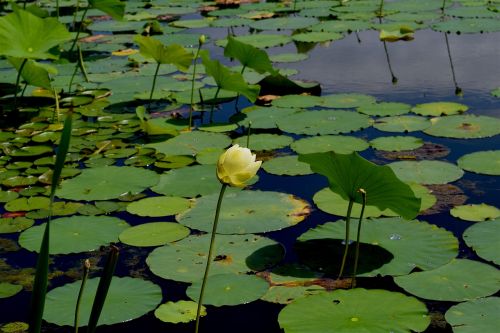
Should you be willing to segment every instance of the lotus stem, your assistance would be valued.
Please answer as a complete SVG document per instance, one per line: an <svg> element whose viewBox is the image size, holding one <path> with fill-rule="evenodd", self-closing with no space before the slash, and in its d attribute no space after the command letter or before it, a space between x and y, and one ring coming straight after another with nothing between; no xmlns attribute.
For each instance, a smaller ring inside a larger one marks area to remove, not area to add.
<svg viewBox="0 0 500 333"><path fill-rule="evenodd" d="M207 261L200 291L197 308L196 317L195 333L198 333L199 329L200 317L204 294L210 266L212 259L216 232L219 218L220 210L225 190L226 190L227 184L223 183L220 191L217 203L214 221L212 228L209 250L207 257Z"/></svg>
<svg viewBox="0 0 500 333"><path fill-rule="evenodd" d="M383 41L383 44L386 57L387 62L391 77L391 81L393 84L397 84L398 80L396 76L395 76L391 65L390 58L387 47L386 41Z"/></svg>
<svg viewBox="0 0 500 333"><path fill-rule="evenodd" d="M221 89L222 88L218 87L214 96L214 101L212 103L210 113L210 120L209 120L211 124L213 121L213 113L215 105L215 102Z"/></svg>
<svg viewBox="0 0 500 333"><path fill-rule="evenodd" d="M362 206L358 224L357 233L356 245L355 254L355 259L353 271L353 282L351 286L352 287L354 287L356 282L356 278L358 263L360 248L360 243L361 227L365 208L366 204L366 198L367 194L365 190L361 188L357 191L361 194L362 198Z"/></svg>
<svg viewBox="0 0 500 333"><path fill-rule="evenodd" d="M28 60L27 58L24 58L18 71L16 78L16 84L14 95L14 109L18 108L17 107L17 93L19 86L21 75L24 68Z"/></svg>
<svg viewBox="0 0 500 333"><path fill-rule="evenodd" d="M83 267L83 275L81 284L78 296L75 310L74 325L74 333L78 333L79 325L79 312L82 298L89 272L90 268L90 262L87 258L84 262Z"/></svg>
<svg viewBox="0 0 500 333"><path fill-rule="evenodd" d="M252 122L250 121L248 126L246 142L246 148L249 148L250 150L250 140L251 130Z"/></svg>
<svg viewBox="0 0 500 333"><path fill-rule="evenodd" d="M346 217L346 225L345 232L346 230L345 239L345 243L344 252L341 264L340 273L339 271L338 280L342 277L347 257L349 246L350 221L352 209L354 201L355 200L351 199L349 201Z"/></svg>
<svg viewBox="0 0 500 333"><path fill-rule="evenodd" d="M448 36L446 33L444 33L447 50L449 60L451 69L453 82L455 87L455 93L458 97L459 96L463 95L462 89L459 87L456 78L455 71L452 57L449 43Z"/></svg>
<svg viewBox="0 0 500 333"><path fill-rule="evenodd" d="M159 70L161 63L157 63L157 64L154 75L152 86L149 98L148 107L148 111L150 111L152 102L153 95L156 83L156 81Z"/></svg>
<svg viewBox="0 0 500 333"><path fill-rule="evenodd" d="M378 16L380 17L384 17L383 16L384 0L381 0L379 6Z"/></svg>
<svg viewBox="0 0 500 333"><path fill-rule="evenodd" d="M85 18L87 12L89 8L89 5L87 5L87 6L84 10L80 21L80 25L78 26L77 33L68 52L69 54L70 56L79 38L79 36L81 32L81 27Z"/></svg>
<svg viewBox="0 0 500 333"><path fill-rule="evenodd" d="M193 62L193 72L191 86L190 107L188 129L190 132L192 125L192 114L194 110L194 89L196 73L197 62L197 58L198 60L200 49L201 51L202 43L200 42L199 41L198 46Z"/></svg>
<svg viewBox="0 0 500 333"><path fill-rule="evenodd" d="M84 76L85 80L87 83L90 82L86 69L84 62L82 51L80 45L81 44L77 44L78 56L78 63L82 73Z"/></svg>

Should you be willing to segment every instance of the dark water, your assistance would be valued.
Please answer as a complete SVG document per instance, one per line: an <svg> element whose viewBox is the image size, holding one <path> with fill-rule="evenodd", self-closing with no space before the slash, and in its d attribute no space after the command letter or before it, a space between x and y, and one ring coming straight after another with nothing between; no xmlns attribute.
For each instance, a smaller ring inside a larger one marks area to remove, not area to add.
<svg viewBox="0 0 500 333"><path fill-rule="evenodd" d="M320 81L323 93L348 92L372 94L380 101L392 101L413 104L437 101L456 101L470 106L468 113L500 117L500 99L491 96L490 91L500 85L500 33L468 35L448 35L449 55L444 34L426 30L416 32L414 41L386 44L387 54L375 31L349 35L344 39L324 46L319 45L309 52L310 57L306 61L279 66L299 69L296 79ZM202 332L253 332L276 333L280 331L276 317L283 306L260 301L235 307L208 308L209 315L202 319ZM291 193L312 203L312 195L327 185L326 180L321 176L281 177L268 174L261 170L259 174L260 180L253 188ZM466 173L463 178L454 183L467 193L469 203L484 203L500 206L500 178ZM130 266L125 266L125 260L140 257L132 267L162 287L165 301L185 298L184 293L187 284L163 280L149 273L145 264L145 258L149 250L123 246L118 275L126 275ZM499 148L500 138L460 140L432 137L417 131L411 134L431 142L446 145L452 151L443 160L455 163L459 157L469 152ZM97 332L174 332L193 332L195 323L174 325L162 323L150 314L128 323L99 328ZM266 235L282 243L287 250L285 260L292 262L296 259L293 249L294 240L309 228L338 218L315 209L305 221L296 226ZM24 291L13 297L0 300L0 323L26 320L30 294ZM459 237L470 224L451 217L448 212L420 218L446 228ZM2 256L14 267L29 267L34 265L35 255L24 250ZM399 290L390 279L360 280L360 286L369 288L382 287L394 290ZM86 256L70 255L65 257L55 256L55 263L60 269L73 266ZM216 116L216 120L226 121L233 110L233 103L228 103ZM429 310L444 312L453 303L437 302L427 302ZM375 138L382 133L372 128L353 134L369 139ZM269 49L269 54L295 52L295 46L291 44L281 48ZM461 241L460 257L477 258ZM226 32L222 29L208 29L202 31L221 38ZM143 221L122 212L119 217L126 218L129 223L136 224ZM47 332L71 332L70 327L60 328L49 325ZM54 279L52 287L68 282L68 277ZM449 328L430 327L426 332L448 332ZM372 159L376 158L372 149L361 152L364 157ZM456 84L463 90L463 98L455 95ZM391 82L391 70L398 81L396 85ZM223 50L213 47L213 52L220 55ZM246 105L245 101L240 101L240 108ZM241 33L247 29L238 29ZM450 63L450 55L454 72Z"/></svg>

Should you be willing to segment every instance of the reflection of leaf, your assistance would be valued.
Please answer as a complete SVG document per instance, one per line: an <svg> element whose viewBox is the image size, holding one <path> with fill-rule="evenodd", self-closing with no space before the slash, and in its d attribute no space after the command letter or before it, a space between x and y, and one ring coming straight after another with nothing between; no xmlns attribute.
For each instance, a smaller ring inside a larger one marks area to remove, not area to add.
<svg viewBox="0 0 500 333"><path fill-rule="evenodd" d="M118 0L89 0L88 2L92 7L100 10L111 16L114 20L122 20L125 12L125 2Z"/></svg>
<svg viewBox="0 0 500 333"><path fill-rule="evenodd" d="M71 36L64 26L54 18L48 18L42 19L26 11L14 7L14 12L5 16L0 18L0 55L22 58L35 59L55 59L58 57L49 51L49 50L61 43L70 39Z"/></svg>
<svg viewBox="0 0 500 333"><path fill-rule="evenodd" d="M233 72L223 65L217 60L211 60L206 52L200 52L203 64L205 67L206 73L212 77L219 88L239 93L248 98L251 102L255 101L259 94L260 88L258 85L249 85L244 81L243 76L239 73Z"/></svg>
<svg viewBox="0 0 500 333"><path fill-rule="evenodd" d="M406 219L412 219L417 215L420 209L420 199L416 198L413 192L409 186L398 179L389 166L379 166L364 159L354 152L351 154L345 155L332 152L300 155L299 160L310 164L313 171L327 177L330 185L331 190L339 194L345 199L353 200L358 203L362 203L362 197L357 191L362 188L367 192L367 205L375 206L382 210L389 208Z"/></svg>
<svg viewBox="0 0 500 333"><path fill-rule="evenodd" d="M47 64L39 63L33 60L28 60L23 68L21 75L26 82L31 85L51 90L51 82L49 74L57 74L57 69ZM16 69L18 72L24 59L18 58L9 57L8 60Z"/></svg>
<svg viewBox="0 0 500 333"><path fill-rule="evenodd" d="M227 57L235 58L245 67L249 67L260 73L268 72L274 74L275 71L266 52L255 47L249 44L244 43L237 40L231 36L228 36L228 42L224 50L224 56Z"/></svg>
<svg viewBox="0 0 500 333"><path fill-rule="evenodd" d="M138 35L134 37L134 41L140 46L140 53L145 57L154 59L157 63L164 64L172 64L182 70L187 70L191 64L193 55L181 46L177 44L173 44L166 46L159 41L151 37Z"/></svg>

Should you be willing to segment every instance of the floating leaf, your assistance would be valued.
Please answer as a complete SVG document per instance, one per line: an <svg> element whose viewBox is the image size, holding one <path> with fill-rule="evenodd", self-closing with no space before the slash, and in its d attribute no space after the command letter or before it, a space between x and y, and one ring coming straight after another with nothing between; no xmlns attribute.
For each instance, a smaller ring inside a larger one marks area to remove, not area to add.
<svg viewBox="0 0 500 333"><path fill-rule="evenodd" d="M434 102L428 103L418 104L411 109L412 112L423 116L435 116L433 117L441 116L461 114L469 109L466 105L460 103L450 102Z"/></svg>
<svg viewBox="0 0 500 333"><path fill-rule="evenodd" d="M147 144L145 147L150 147L155 149L159 152L168 156L177 155L186 155L195 156L198 152L208 148L225 148L231 144L231 140L227 135L219 133L214 133L199 131L194 131L190 132L185 132L175 137L163 142Z"/></svg>
<svg viewBox="0 0 500 333"><path fill-rule="evenodd" d="M125 322L140 317L156 308L161 301L162 297L161 288L151 282L146 280L128 277L113 277L99 320L99 325L108 325ZM44 319L48 322L56 324L61 326L66 325L72 326L74 322L74 311L81 281L77 281L51 290L47 295ZM80 308L80 325L86 325L91 311L92 305L100 278L93 278L87 280L85 288L82 296Z"/></svg>
<svg viewBox="0 0 500 333"><path fill-rule="evenodd" d="M286 95L279 98L273 100L272 103L273 106L285 108L308 108L318 106L322 104L322 98L318 96L308 95L301 95L289 94L291 95Z"/></svg>
<svg viewBox="0 0 500 333"><path fill-rule="evenodd" d="M500 297L489 297L487 298L482 298L458 304L449 308L445 315L446 320L451 326L454 333L476 333L474 332L495 333L498 329L498 315L500 308Z"/></svg>
<svg viewBox="0 0 500 333"><path fill-rule="evenodd" d="M293 35L292 34L292 39L297 42L316 43L321 43L335 40L339 40L345 37L341 34L336 32L307 32L305 33L301 33Z"/></svg>
<svg viewBox="0 0 500 333"><path fill-rule="evenodd" d="M425 130L431 126L431 122L427 118L418 116L395 116L389 117L380 118L375 121L373 125L376 129L383 131L392 132L411 132Z"/></svg>
<svg viewBox="0 0 500 333"><path fill-rule="evenodd" d="M381 333L390 332L423 332L430 323L425 304L412 297L405 296L404 294L382 290L368 290L360 288L348 290L337 290L333 292L325 292L306 297L300 298L283 308L278 317L281 328L287 333L317 333L334 332L338 333L361 332ZM380 306L383 302L384 306Z"/></svg>
<svg viewBox="0 0 500 333"><path fill-rule="evenodd" d="M23 289L23 286L9 283L5 282L0 282L0 299L5 298L7 298L15 295ZM2 326L2 330L3 332L3 328Z"/></svg>
<svg viewBox="0 0 500 333"><path fill-rule="evenodd" d="M250 146L251 150L256 151L270 151L283 148L291 144L293 140L290 136L273 134L261 133L263 134L251 134L249 138ZM238 144L242 147L246 147L247 136L241 136L233 141L233 144Z"/></svg>
<svg viewBox="0 0 500 333"><path fill-rule="evenodd" d="M394 277L396 284L410 293L421 298L432 300L461 302L491 295L498 291L498 283L500 279L500 272L495 268L486 264L466 259L454 259L449 263L433 270L422 272L418 272L405 276Z"/></svg>
<svg viewBox="0 0 500 333"><path fill-rule="evenodd" d="M488 220L493 219L500 217L500 209L493 206L482 203L483 204L471 204L453 207L450 211L450 214L455 217L459 218L463 220L476 222Z"/></svg>
<svg viewBox="0 0 500 333"><path fill-rule="evenodd" d="M239 192L229 193L224 197L223 207L221 211L218 227L218 233L225 234L237 234L258 233L278 230L295 225L302 222L309 213L309 206L306 202L288 194L284 193L265 191L250 191L244 190ZM181 223L193 229L210 232L212 228L212 221L205 217L214 215L218 194L213 194L196 199L191 209L177 216L177 220Z"/></svg>
<svg viewBox="0 0 500 333"><path fill-rule="evenodd" d="M500 31L500 23L498 19L494 18L457 18L453 19L450 19L446 21L436 23L431 26L433 30L444 32L469 33L476 33L491 32Z"/></svg>
<svg viewBox="0 0 500 333"><path fill-rule="evenodd" d="M48 209L50 201L50 199L46 197L37 196L33 196L28 198L26 197L21 197L10 201L5 204L4 209L11 212L24 211L31 211L39 209Z"/></svg>
<svg viewBox="0 0 500 333"><path fill-rule="evenodd" d="M288 44L292 41L291 37L286 35L280 34L263 34L262 33L258 34L242 35L234 38L240 41L249 44L258 48L266 48L271 47ZM225 46L228 40L220 40L216 42L216 45L221 46Z"/></svg>
<svg viewBox="0 0 500 333"><path fill-rule="evenodd" d="M500 251L498 251L498 245L500 242L500 218L492 221L488 221L476 224L470 227L464 232L463 237L467 245L472 248L481 258L491 261L498 265L500 262Z"/></svg>
<svg viewBox="0 0 500 333"><path fill-rule="evenodd" d="M215 244L213 260L209 275L228 273L244 273L263 270L274 265L281 260L284 254L283 248L276 242L264 237L253 235L218 235ZM207 257L210 240L210 234L198 236L191 236L178 241L153 250L146 259L146 263L154 274L163 278L177 281L190 282L201 280Z"/></svg>
<svg viewBox="0 0 500 333"><path fill-rule="evenodd" d="M189 229L177 223L163 222L152 222L138 225L124 230L119 236L120 241L126 244L134 246L159 246L171 242L177 241L188 236L190 232Z"/></svg>
<svg viewBox="0 0 500 333"><path fill-rule="evenodd" d="M273 18L261 20L256 21L250 24L250 27L257 30L274 30L291 29L293 30L306 28L313 25L318 23L318 20L314 18L309 18L297 16L292 16L286 17Z"/></svg>
<svg viewBox="0 0 500 333"><path fill-rule="evenodd" d="M413 40L414 38L414 30L412 27L405 25L400 25L395 29L387 30L383 29L380 31L379 38L381 41L394 42L401 40L408 41Z"/></svg>
<svg viewBox="0 0 500 333"><path fill-rule="evenodd" d="M253 275L227 273L223 274L210 275L207 279L205 293L203 299L204 304L215 306L236 305L245 304L257 300L265 294L269 287L268 283L263 279ZM187 296L198 302L201 286L201 281L195 281L186 291Z"/></svg>
<svg viewBox="0 0 500 333"><path fill-rule="evenodd" d="M271 160L265 161L262 165L262 167L266 172L277 175L286 175L290 176L305 175L312 174L309 164L299 161L297 154L292 156L284 156L272 158Z"/></svg>
<svg viewBox="0 0 500 333"><path fill-rule="evenodd" d="M337 153L348 154L357 151L363 151L369 147L368 143L363 139L352 136L330 135L319 135L321 136L310 137L297 140L290 145L292 149L299 154L317 153L333 151Z"/></svg>
<svg viewBox="0 0 500 333"><path fill-rule="evenodd" d="M190 203L187 199L179 197L159 196L153 197L146 198L130 203L127 207L127 211L132 214L142 216L159 217L173 215L180 213L186 210L190 207Z"/></svg>
<svg viewBox="0 0 500 333"><path fill-rule="evenodd" d="M473 172L481 174L492 175L500 175L500 150L491 150L489 151L481 151L468 154L464 155L457 160L457 163L459 167L467 171Z"/></svg>
<svg viewBox="0 0 500 333"><path fill-rule="evenodd" d="M375 103L376 99L369 95L358 94L352 93L340 93L338 94L334 94L322 96L323 100L322 106L329 108L355 108L370 104Z"/></svg>
<svg viewBox="0 0 500 333"><path fill-rule="evenodd" d="M388 151L394 151L413 150L423 146L424 144L423 140L419 138L411 136L389 136L387 137L379 137L370 141L370 144L374 149Z"/></svg>
<svg viewBox="0 0 500 333"><path fill-rule="evenodd" d="M446 184L458 180L463 176L464 172L454 164L448 163L449 162L424 160L422 161L401 161L390 163L389 166L394 172L398 178L406 182L413 182L421 184Z"/></svg>
<svg viewBox="0 0 500 333"><path fill-rule="evenodd" d="M410 111L411 107L410 105L405 103L389 102L378 102L380 103L366 104L361 106L357 108L358 112L372 116L395 116L404 114Z"/></svg>
<svg viewBox="0 0 500 333"><path fill-rule="evenodd" d="M176 302L167 302L161 305L156 309L154 313L156 318L164 322L173 323L187 323L196 319L197 307L197 303L192 301L185 301L181 300ZM202 307L200 315L202 317L206 315L206 309L203 305Z"/></svg>
<svg viewBox="0 0 500 333"><path fill-rule="evenodd" d="M0 234L5 233L9 233L20 232L31 227L34 223L34 220L29 218L23 217L15 217L11 218L1 218L0 221Z"/></svg>
<svg viewBox="0 0 500 333"><path fill-rule="evenodd" d="M471 138L482 138L494 136L500 133L500 119L492 117L479 115L456 115L445 117L435 118L431 119L432 126L424 130L425 133L434 136L456 138L462 138L466 139Z"/></svg>
<svg viewBox="0 0 500 333"><path fill-rule="evenodd" d="M85 252L95 250L104 245L118 241L118 237L121 232L130 226L126 222L116 217L104 216L72 216L52 220L50 225L51 231L50 254L61 254ZM40 245L45 227L45 223L33 227L23 232L19 238L19 242L24 248L35 252L39 251Z"/></svg>

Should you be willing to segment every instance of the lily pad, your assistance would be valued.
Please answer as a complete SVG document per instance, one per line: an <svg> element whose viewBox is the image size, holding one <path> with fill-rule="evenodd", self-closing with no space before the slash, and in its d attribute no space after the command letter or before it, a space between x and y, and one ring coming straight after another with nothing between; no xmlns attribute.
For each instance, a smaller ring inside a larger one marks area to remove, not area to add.
<svg viewBox="0 0 500 333"><path fill-rule="evenodd" d="M270 59L272 62L283 63L296 62L304 60L308 58L308 54L294 53L283 53L281 54L272 55L271 54Z"/></svg>
<svg viewBox="0 0 500 333"><path fill-rule="evenodd" d="M263 134L250 134L249 140L250 148L254 151L270 151L283 148L291 144L293 140L290 136L273 134L261 133ZM238 144L242 147L246 147L247 136L243 136L234 140L232 144Z"/></svg>
<svg viewBox="0 0 500 333"><path fill-rule="evenodd" d="M493 262L498 265L500 264L500 251L498 251L498 244L500 244L500 218L493 221L488 221L476 224L470 227L464 232L463 237L467 245L472 248L483 259Z"/></svg>
<svg viewBox="0 0 500 333"><path fill-rule="evenodd" d="M434 30L443 32L468 33L476 33L491 32L500 31L500 21L496 18L454 18L446 21L435 23L430 27Z"/></svg>
<svg viewBox="0 0 500 333"><path fill-rule="evenodd" d="M224 198L221 210L218 227L218 233L225 234L237 234L258 233L278 230L295 225L303 221L309 213L309 205L304 201L289 194L276 192L264 191L250 191L244 190L238 192L228 193ZM218 194L213 194L199 198L195 201L191 209L177 216L177 220L181 223L191 228L208 232L212 231L212 219L206 216L214 216Z"/></svg>
<svg viewBox="0 0 500 333"><path fill-rule="evenodd" d="M389 136L387 137L381 137L371 140L370 144L374 149L388 151L396 151L413 150L419 148L424 145L423 140L419 138L411 136Z"/></svg>
<svg viewBox="0 0 500 333"><path fill-rule="evenodd" d="M405 296L404 294L382 290L368 290L360 288L348 290L337 290L333 292L325 292L306 297L300 298L283 308L278 317L281 328L287 333L317 333L334 332L338 333L359 332L381 333L392 332L423 332L430 323L425 304L412 297ZM380 306L381 302L385 306Z"/></svg>
<svg viewBox="0 0 500 333"><path fill-rule="evenodd" d="M278 120L289 116L297 111L297 109L291 108L262 107L261 107L251 107L243 110L243 112L235 116L234 120L238 122L241 126L248 127L251 121L251 127L255 129L270 129L277 128L277 122Z"/></svg>
<svg viewBox="0 0 500 333"><path fill-rule="evenodd" d="M494 136L500 134L500 119L492 117L479 115L456 115L445 117L435 118L431 119L432 126L424 130L425 133L433 136L455 138L461 138L465 139L474 138L482 138Z"/></svg>
<svg viewBox="0 0 500 333"><path fill-rule="evenodd" d="M250 24L250 27L257 30L278 30L291 29L293 30L306 28L313 25L318 23L318 20L314 18L309 18L297 16L291 16L289 17L284 17L265 19L256 21Z"/></svg>
<svg viewBox="0 0 500 333"><path fill-rule="evenodd" d="M406 182L413 182L421 184L444 184L456 181L463 176L464 172L454 164L441 161L436 161L425 160L421 161L401 161L390 163L389 165L396 174L398 178Z"/></svg>
<svg viewBox="0 0 500 333"><path fill-rule="evenodd" d="M343 38L345 36L341 34L336 32L304 32L306 33L301 33L293 35L292 34L292 39L297 42L314 43L321 43L335 40L339 40Z"/></svg>
<svg viewBox="0 0 500 333"><path fill-rule="evenodd" d="M500 209L494 206L488 205L483 203L481 204L471 204L453 207L450 211L450 214L455 217L468 221L477 222L495 219L500 216Z"/></svg>
<svg viewBox="0 0 500 333"><path fill-rule="evenodd" d="M323 100L322 106L329 108L355 108L371 104L376 102L375 97L368 95L349 93L343 93L339 94L334 94L322 96Z"/></svg>
<svg viewBox="0 0 500 333"><path fill-rule="evenodd" d="M446 320L452 327L454 333L473 333L477 332L494 333L498 330L498 314L500 310L500 297L489 297L487 298L482 298L458 304L450 308L445 315Z"/></svg>
<svg viewBox="0 0 500 333"><path fill-rule="evenodd" d="M316 135L348 133L372 126L368 116L353 112L341 110L318 110L316 111L302 111L294 113L285 118L278 119L277 122L278 127L283 131L297 134Z"/></svg>
<svg viewBox="0 0 500 333"><path fill-rule="evenodd" d="M188 236L190 232L189 229L177 223L163 222L152 222L135 226L124 230L119 236L120 241L126 244L134 246L159 246L171 242L177 241Z"/></svg>
<svg viewBox="0 0 500 333"><path fill-rule="evenodd" d="M0 299L5 298L7 298L15 295L23 289L23 285L18 285L5 282L0 282Z"/></svg>
<svg viewBox="0 0 500 333"><path fill-rule="evenodd" d="M460 103L452 102L434 102L428 103L418 104L411 109L412 112L423 116L434 116L434 117L460 114L468 110L468 106Z"/></svg>
<svg viewBox="0 0 500 333"><path fill-rule="evenodd" d="M187 323L196 319L197 307L197 303L192 301L185 301L181 300L176 302L167 302L161 305L156 309L154 313L156 318L164 322L173 323ZM206 316L206 309L203 305L200 314L201 317Z"/></svg>
<svg viewBox="0 0 500 333"><path fill-rule="evenodd" d="M342 154L348 154L354 151L363 151L369 147L368 143L363 139L352 136L330 135L323 135L300 139L291 144L292 149L299 154L304 154L325 152L332 151Z"/></svg>
<svg viewBox="0 0 500 333"><path fill-rule="evenodd" d="M112 242L117 242L120 233L129 226L125 221L115 217L105 216L73 216L55 219L50 223L51 231L50 254L61 254L85 252L98 249L101 245L106 245ZM19 241L20 245L29 250L35 252L39 251L46 223L32 227L20 234Z"/></svg>
<svg viewBox="0 0 500 333"><path fill-rule="evenodd" d="M470 300L491 295L498 291L498 283L500 279L500 271L492 266L471 260L463 259L454 259L449 263L433 270L413 273L409 275L396 277L394 279L397 285L414 295L424 299L443 301L452 301L457 302Z"/></svg>
<svg viewBox="0 0 500 333"><path fill-rule="evenodd" d="M293 94L289 95L285 95L272 101L272 105L277 107L288 108L309 108L321 105L322 101L322 98L318 96L306 95L298 95Z"/></svg>
<svg viewBox="0 0 500 333"><path fill-rule="evenodd" d="M312 174L309 164L299 161L297 155L292 155L290 156L284 156L276 157L264 162L262 165L262 167L266 172L277 175L286 175L290 176L305 175Z"/></svg>
<svg viewBox="0 0 500 333"><path fill-rule="evenodd" d="M404 114L410 111L411 107L410 105L405 103L391 102L378 102L380 103L366 104L361 106L357 108L358 112L372 116L385 116L383 117L392 116L396 116Z"/></svg>
<svg viewBox="0 0 500 333"><path fill-rule="evenodd" d="M431 122L427 118L419 116L406 116L401 116L386 117L378 119L374 122L373 127L381 131L392 132L411 132L425 130L431 126Z"/></svg>
<svg viewBox="0 0 500 333"><path fill-rule="evenodd" d="M258 33L260 34L243 35L235 37L238 41L249 44L255 47L260 48L266 48L278 46L282 46L291 42L292 40L290 36L279 34L268 34ZM224 47L227 43L226 39L216 41L216 45Z"/></svg>
<svg viewBox="0 0 500 333"><path fill-rule="evenodd" d="M113 277L100 317L98 325L108 325L125 322L140 317L156 308L162 299L162 295L161 288L151 282L142 279L127 277L117 277ZM77 297L80 287L82 281L77 281L51 290L47 295L44 315L44 319L48 322L56 324L61 326L65 325L72 326L74 322L74 310L76 305ZM87 281L82 297L80 308L80 325L86 325L92 309L92 305L100 278L92 278Z"/></svg>
<svg viewBox="0 0 500 333"><path fill-rule="evenodd" d="M34 222L34 220L29 218L23 217L16 217L12 218L1 218L0 221L0 234L5 233L11 233L20 232L33 226Z"/></svg>
<svg viewBox="0 0 500 333"><path fill-rule="evenodd" d="M267 238L254 235L218 235L216 238L213 259L209 275L228 273L244 273L263 270L274 265L281 260L284 254L283 248L277 243ZM167 244L152 251L146 259L146 263L154 274L163 278L183 282L191 282L200 280L206 263L210 241L210 234L198 236L191 236L176 242Z"/></svg>
<svg viewBox="0 0 500 333"><path fill-rule="evenodd" d="M473 172L481 174L492 175L500 175L500 150L491 150L489 151L481 151L468 154L464 155L457 160L457 163L459 167L467 171Z"/></svg>
<svg viewBox="0 0 500 333"><path fill-rule="evenodd" d="M248 303L257 300L265 294L269 287L268 283L264 280L255 275L251 275L227 273L227 274L210 275L207 280L203 303L207 305L218 306L231 306ZM195 281L186 291L187 296L198 302L201 286L201 281Z"/></svg>
<svg viewBox="0 0 500 333"><path fill-rule="evenodd" d="M21 197L10 201L5 204L4 209L11 212L24 211L31 211L41 209L48 209L50 201L50 199L46 197L38 196L34 196L30 197Z"/></svg>
<svg viewBox="0 0 500 333"><path fill-rule="evenodd" d="M391 275L395 276L408 274L416 268L423 270L429 270L437 268L451 261L458 253L458 241L451 232L428 223L415 220L409 221L399 218L381 218L379 219L370 219L363 221L362 228L361 243L381 247L390 252L393 256L392 260L373 270L365 272L359 276ZM298 238L298 242L309 242L324 239L335 239L341 241L345 236L345 221L337 221L321 225L304 233ZM331 262L331 255L326 255L327 261L322 261L323 271L329 271L333 274L337 274L339 262ZM357 231L358 220L352 220L350 239L355 239Z"/></svg>
<svg viewBox="0 0 500 333"><path fill-rule="evenodd" d="M230 138L224 134L199 131L192 131L183 133L166 141L158 143L147 144L146 147L150 147L155 149L159 152L168 156L173 155L189 155L194 156L200 151L209 148L217 147L218 148L225 148L231 144Z"/></svg>
<svg viewBox="0 0 500 333"><path fill-rule="evenodd" d="M188 199L183 198L179 197L161 196L153 197L146 198L130 203L127 207L127 211L132 214L142 216L159 217L173 215L180 213L186 210L190 207L190 203Z"/></svg>
<svg viewBox="0 0 500 333"><path fill-rule="evenodd" d="M135 193L141 192L149 187L157 184L159 180L159 175L152 171L140 168L121 166L123 167L109 166L104 167L100 167L84 169L80 175L76 177L62 182L61 187L57 192L57 196L65 199L90 201L97 200L105 200L117 198L121 195L128 192Z"/></svg>

